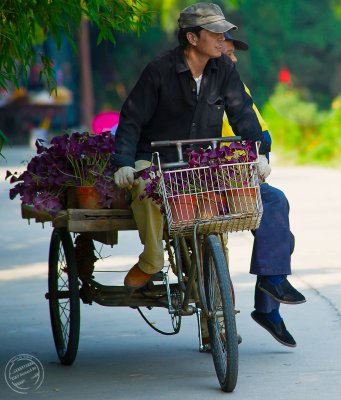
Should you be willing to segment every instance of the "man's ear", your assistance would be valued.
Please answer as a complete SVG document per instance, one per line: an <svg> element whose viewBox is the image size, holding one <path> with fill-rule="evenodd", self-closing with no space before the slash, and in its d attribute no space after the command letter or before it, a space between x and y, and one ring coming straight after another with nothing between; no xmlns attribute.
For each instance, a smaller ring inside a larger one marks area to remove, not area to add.
<svg viewBox="0 0 341 400"><path fill-rule="evenodd" d="M187 32L186 36L188 41L191 45L196 46L197 44L198 37L192 32Z"/></svg>

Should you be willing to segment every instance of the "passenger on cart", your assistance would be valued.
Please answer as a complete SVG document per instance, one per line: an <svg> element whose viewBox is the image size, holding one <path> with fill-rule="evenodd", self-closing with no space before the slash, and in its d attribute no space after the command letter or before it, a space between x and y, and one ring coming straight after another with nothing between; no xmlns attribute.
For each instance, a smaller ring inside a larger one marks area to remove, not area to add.
<svg viewBox="0 0 341 400"><path fill-rule="evenodd" d="M224 33L238 28L226 20L219 6L211 3L197 3L182 10L178 19L179 29L178 34L179 46L161 55L150 62L145 68L122 107L119 124L116 133L116 152L112 159L119 168L115 175L115 182L119 187L130 189L132 197L131 206L144 249L138 260L125 277L124 284L130 291L141 288L164 266L163 233L163 217L158 206L148 198L140 199L140 194L144 191L145 181L140 178L135 180L134 173L149 166L152 152L158 151L162 162L177 162L177 150L170 147L151 148L151 141L221 137L223 114L226 113L234 133L243 139L260 142L258 172L262 178L268 176L270 169L266 156L270 149L270 143L266 140L254 109L252 99L246 91L233 62L223 52ZM262 251L265 245L263 236L256 237L251 272L258 275L258 289L268 294L278 302L293 304L304 302L304 296L292 287L286 277L290 272L291 234L287 224L287 262L284 266L279 259L274 261L273 254L276 250L271 243L266 254ZM267 241L276 239L267 237Z"/></svg>
<svg viewBox="0 0 341 400"><path fill-rule="evenodd" d="M255 290L255 309L251 314L252 318L272 335L280 343L289 347L295 347L296 343L293 337L287 330L279 311L280 303L285 303L285 298L280 299L266 280L275 285L278 281L278 292L282 286L289 286L284 277L291 274L291 255L294 250L295 240L294 236L290 230L289 217L289 204L284 192L268 184L265 180L268 176L264 176L264 179L260 186L260 190L263 206L263 215L259 228L253 232L255 238L253 248L250 273L257 275ZM225 39L222 52L228 56L235 64L238 60L234 50L248 51L248 44L233 37L231 31L224 33ZM254 103L254 108L262 128L264 139L271 143L271 138L267 126ZM222 136L232 136L234 132L226 116L224 114ZM291 296L287 302L294 304L303 302L305 298ZM269 154L265 155L269 161ZM246 91L250 94L247 86ZM270 174L270 168L267 173Z"/></svg>

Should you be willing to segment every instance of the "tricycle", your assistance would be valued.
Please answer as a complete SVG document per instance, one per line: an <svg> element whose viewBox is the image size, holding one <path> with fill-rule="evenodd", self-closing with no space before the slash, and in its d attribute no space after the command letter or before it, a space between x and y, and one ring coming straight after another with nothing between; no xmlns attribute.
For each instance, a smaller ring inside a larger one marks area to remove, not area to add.
<svg viewBox="0 0 341 400"><path fill-rule="evenodd" d="M52 221L53 229L49 248L48 291L45 296L49 303L51 325L57 354L62 364L71 365L77 356L80 328L80 300L86 304L96 303L103 306L116 307L130 307L134 309L161 307L169 311L173 335L180 331L182 317L196 315L198 328L199 350L204 351L206 345L202 342L201 325L206 323L209 333L210 347L218 380L223 391L230 392L236 387L238 372L238 339L235 317L236 312L233 285L230 275L226 246L227 233L258 228L262 214L262 208L256 164L258 159L251 162L218 165L214 169L209 166L189 168L182 158L182 146L190 144L197 146L204 142L216 147L219 142L238 141L239 137L230 138L153 142L153 146L177 145L179 162L168 164L161 164L158 153L154 154L154 175L158 177L157 189L162 200L164 211L164 242L169 264L142 288L131 293L122 285L105 285L96 281L92 245L93 241L112 246L117 244L118 231L136 230L136 224L130 209L82 209L70 208L61 211L55 216L40 213L27 206L22 206L22 218L35 218L37 222ZM237 188L231 184L237 176L242 176L243 184ZM181 193L184 178L191 184L185 193ZM170 274L177 278L171 283Z"/></svg>

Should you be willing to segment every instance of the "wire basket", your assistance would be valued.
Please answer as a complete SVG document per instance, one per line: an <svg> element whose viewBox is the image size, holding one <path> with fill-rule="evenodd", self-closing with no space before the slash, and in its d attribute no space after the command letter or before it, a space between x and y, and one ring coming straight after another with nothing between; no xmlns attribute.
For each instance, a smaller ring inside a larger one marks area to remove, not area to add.
<svg viewBox="0 0 341 400"><path fill-rule="evenodd" d="M162 171L158 187L158 192L162 196L166 219L170 236L177 235L186 236L192 233L196 224L199 233L219 232L217 233L258 229L263 211L258 176L256 168L256 162L234 164L223 164L213 168L209 166L166 171Z"/></svg>

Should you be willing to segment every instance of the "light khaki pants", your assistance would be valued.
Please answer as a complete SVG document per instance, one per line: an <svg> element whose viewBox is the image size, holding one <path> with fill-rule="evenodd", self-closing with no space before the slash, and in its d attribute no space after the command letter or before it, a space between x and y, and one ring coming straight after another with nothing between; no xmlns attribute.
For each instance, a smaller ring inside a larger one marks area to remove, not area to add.
<svg viewBox="0 0 341 400"><path fill-rule="evenodd" d="M163 232L163 217L158 206L150 198L143 198L142 201L140 197L144 192L145 187L148 182L139 177L139 183L131 189L132 200L131 207L137 226L141 242L144 246L143 252L139 255L139 259L138 263L141 270L149 274L153 274L160 271L164 265ZM138 171L150 166L150 161L140 160L135 162L135 169ZM201 317L201 328L203 337L209 336L206 318ZM228 260L228 248L227 246L228 238L227 234L223 234L223 247Z"/></svg>
<svg viewBox="0 0 341 400"><path fill-rule="evenodd" d="M138 185L133 187L131 191L132 199L131 207L137 226L141 242L144 246L143 252L139 255L139 259L138 263L141 270L149 274L153 274L160 271L164 265L163 234L163 215L161 214L159 206L154 203L151 199L147 198L140 199L141 194L143 194L146 184L149 182L140 178ZM150 166L150 161L138 160L135 164L135 169L138 171Z"/></svg>

